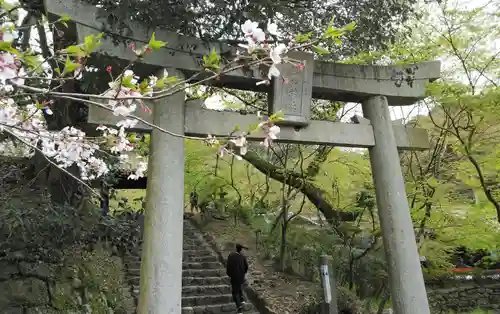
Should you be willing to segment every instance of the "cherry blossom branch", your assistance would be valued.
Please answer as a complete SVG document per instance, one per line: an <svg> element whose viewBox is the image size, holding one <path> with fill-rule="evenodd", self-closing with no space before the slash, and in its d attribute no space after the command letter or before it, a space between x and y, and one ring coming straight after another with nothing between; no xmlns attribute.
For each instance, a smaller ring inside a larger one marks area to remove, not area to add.
<svg viewBox="0 0 500 314"><path fill-rule="evenodd" d="M113 110L104 104L94 101L86 99L79 98L71 93L47 92L45 90L38 88L27 86L16 82L12 82L13 85L20 88L36 93L42 93L59 98L71 100L81 102L85 104L90 104L104 109L108 111L113 112ZM162 132L170 135L176 137L195 140L204 140L204 138L187 136L178 134L167 130L145 120L135 115L130 114L123 117L136 120L149 126ZM82 94L87 97L94 98L94 95ZM81 95L80 93L76 95Z"/></svg>
<svg viewBox="0 0 500 314"><path fill-rule="evenodd" d="M158 100L166 97L171 96L179 92L202 84L206 82L214 79L226 73L243 68L243 67L255 65L264 61L258 60L248 64L235 66L224 71L213 75L201 80L178 89L167 93L168 92L163 91L162 94L155 96L128 96L114 97L101 95L74 93L58 92L45 90L43 89L30 87L16 82L14 80L10 80L11 84L21 88L35 92L53 96L62 97L60 98L69 97L85 97L104 100L117 100L121 101L126 100ZM181 82L177 83L170 88L174 88L186 83L186 80Z"/></svg>
<svg viewBox="0 0 500 314"><path fill-rule="evenodd" d="M76 180L87 188L95 195L101 199L101 198L100 194L95 191L92 187L79 178L74 175L70 172L51 160L50 159L50 158L45 155L43 151L36 146L26 141L12 132L6 129L3 131L9 134L13 137L15 138L25 145L35 150L44 156L44 159L51 164L56 167L63 172L71 177Z"/></svg>

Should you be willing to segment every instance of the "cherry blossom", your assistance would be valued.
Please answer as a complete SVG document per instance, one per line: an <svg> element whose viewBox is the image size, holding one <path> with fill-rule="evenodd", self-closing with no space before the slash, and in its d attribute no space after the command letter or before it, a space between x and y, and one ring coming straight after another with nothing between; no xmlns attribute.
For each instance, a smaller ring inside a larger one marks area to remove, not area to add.
<svg viewBox="0 0 500 314"><path fill-rule="evenodd" d="M211 135L212 134L208 134L206 139L205 140L205 144L206 142L208 146L214 146L218 144L219 142L216 137Z"/></svg>
<svg viewBox="0 0 500 314"><path fill-rule="evenodd" d="M244 34L248 36L252 36L254 32L258 27L258 23L250 20L246 20L244 24L241 25L241 28Z"/></svg>
<svg viewBox="0 0 500 314"><path fill-rule="evenodd" d="M0 54L0 80L5 81L5 80L15 78L17 75L17 66L14 57L9 53L2 53L4 54Z"/></svg>
<svg viewBox="0 0 500 314"><path fill-rule="evenodd" d="M247 36L256 42L262 42L266 40L266 36L264 31L260 28L258 27L258 23L256 22L252 22L251 20L247 20L241 27L242 30L245 34Z"/></svg>
<svg viewBox="0 0 500 314"><path fill-rule="evenodd" d="M275 47L270 49L270 57L274 64L278 64L282 63L282 60L281 55L285 53L286 53L287 49L286 45L282 44L279 44Z"/></svg>
<svg viewBox="0 0 500 314"><path fill-rule="evenodd" d="M0 99L0 132L11 134L14 139L0 142L0 149L7 148L14 152L14 142L19 141L25 144L27 154L32 155L37 150L60 168L78 167L81 180L94 180L108 173L110 169L103 157L103 151L111 152L119 158L119 164L130 162L127 153L134 150L134 146L128 139L127 129L135 128L139 120L122 118L114 127L100 125L95 129L102 132L100 137L89 137L81 130L72 126L68 126L58 131L47 130L45 116L53 114L50 104L52 100L44 100L40 103L25 104L31 98L21 99L7 97L17 84L13 82L23 82L27 75L21 64L22 55L18 57L3 51L0 55L0 87L3 93ZM160 80L155 76L149 76L146 84L139 85L140 78L131 70L127 70L116 78L110 76L114 69L109 65L104 68L111 78L108 89L101 96L97 101L101 102L116 116L128 117L136 111L139 105L145 112L152 112L144 103L144 98L153 96ZM265 80L256 84L269 83L272 77L279 77L280 73L276 65L284 62L282 55L288 50L284 44L269 45L265 31L255 22L248 20L241 26L247 44L239 44L250 55L256 52L263 52L265 57L264 64L271 60L268 76L269 80ZM219 155L230 154L239 159L248 152L247 132L231 137L222 146L216 136L208 135L204 142L211 146L217 146ZM279 127L273 124L269 119L260 123L258 127L266 134L263 144L269 146L280 131ZM77 63L71 75L74 79L82 79L84 71L92 71L85 63L85 57L80 56L72 61ZM128 178L134 180L144 176L147 169L147 161L135 162L134 172ZM133 43L129 46L139 58L152 51L151 47L147 46L137 49ZM14 32L0 30L0 41L7 43L14 41ZM266 30L271 36L278 36L278 25L269 21ZM38 90L45 95L40 99L46 99L52 91L45 87ZM160 77L168 77L166 70ZM258 61L256 54L252 57ZM232 151L237 148L238 154ZM13 85L5 85L10 81Z"/></svg>
<svg viewBox="0 0 500 314"><path fill-rule="evenodd" d="M12 32L8 30L0 30L0 42L12 42L14 39L15 38L13 32Z"/></svg>
<svg viewBox="0 0 500 314"><path fill-rule="evenodd" d="M9 98L8 99L4 99L0 100L0 132L3 131L5 126L11 126L15 125L19 123L19 119L17 115L17 107L15 104L13 99Z"/></svg>
<svg viewBox="0 0 500 314"><path fill-rule="evenodd" d="M239 147L239 153L240 155L244 155L247 153L248 149L247 145L246 134L242 134L242 135L236 138L237 139L232 139L231 141L235 146Z"/></svg>
<svg viewBox="0 0 500 314"><path fill-rule="evenodd" d="M120 105L115 107L114 106L113 113L116 116L122 115L120 116L127 116L131 114L135 111L137 107L134 103L129 106Z"/></svg>
<svg viewBox="0 0 500 314"><path fill-rule="evenodd" d="M117 86L120 82L109 82L110 89L103 93L102 95L113 99L108 100L108 106L112 109L115 116L127 116L133 113L137 108L136 102L142 105L142 101L139 99L143 97L143 95L129 88Z"/></svg>
<svg viewBox="0 0 500 314"><path fill-rule="evenodd" d="M266 40L266 36L264 31L262 29L258 28L256 28L253 33L252 38L257 42L262 42Z"/></svg>
<svg viewBox="0 0 500 314"><path fill-rule="evenodd" d="M280 76L280 72L278 68L277 68L274 63L269 69L268 76L269 80L270 79L274 76L274 77L278 77Z"/></svg>
<svg viewBox="0 0 500 314"><path fill-rule="evenodd" d="M246 38L247 44L239 44L237 45L247 50L248 54L252 54L258 47L256 43L250 38Z"/></svg>
<svg viewBox="0 0 500 314"><path fill-rule="evenodd" d="M267 25L267 29L268 33L274 36L279 36L278 28L277 24L273 23L270 20Z"/></svg>
<svg viewBox="0 0 500 314"><path fill-rule="evenodd" d="M273 140L277 139L277 135L279 134L280 130L279 126L275 125L271 120L267 119L258 124L258 128L260 128L266 135L266 136L261 144L265 146L265 147L269 147L272 144Z"/></svg>
<svg viewBox="0 0 500 314"><path fill-rule="evenodd" d="M135 171L135 173L129 175L128 178L128 179L135 180L145 176L145 172L147 171L147 162L142 161L140 162L139 162L137 167Z"/></svg>
<svg viewBox="0 0 500 314"><path fill-rule="evenodd" d="M131 128L135 127L137 125L138 121L139 120L129 119L125 119L127 120L122 120L120 121L116 124L118 127Z"/></svg>

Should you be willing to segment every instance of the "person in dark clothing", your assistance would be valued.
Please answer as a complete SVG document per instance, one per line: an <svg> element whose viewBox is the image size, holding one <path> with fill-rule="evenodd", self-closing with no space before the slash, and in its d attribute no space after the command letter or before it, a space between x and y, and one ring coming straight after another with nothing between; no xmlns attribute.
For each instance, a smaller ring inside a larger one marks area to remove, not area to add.
<svg viewBox="0 0 500 314"><path fill-rule="evenodd" d="M227 259L227 265L226 274L230 277L231 281L232 294L233 298L238 310L238 313L242 313L244 303L245 303L243 295L242 286L245 281L245 276L248 270L248 263L246 257L242 254L242 250L247 248L238 243L236 246L236 252L231 252Z"/></svg>
<svg viewBox="0 0 500 314"><path fill-rule="evenodd" d="M190 199L191 213L193 213L195 208L198 211L200 211L200 208L198 202L198 195L196 191L192 191L190 194Z"/></svg>

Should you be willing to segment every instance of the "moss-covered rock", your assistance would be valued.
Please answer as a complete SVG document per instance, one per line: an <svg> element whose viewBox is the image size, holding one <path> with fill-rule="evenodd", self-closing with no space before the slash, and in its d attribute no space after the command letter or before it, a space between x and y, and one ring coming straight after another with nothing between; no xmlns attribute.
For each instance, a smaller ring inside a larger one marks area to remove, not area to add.
<svg viewBox="0 0 500 314"><path fill-rule="evenodd" d="M122 262L120 258L115 256L111 256L110 251L97 244L93 250L86 250L78 247L67 250L59 278L55 285L53 297L53 306L58 309L80 309L86 305L92 313L100 313L107 314L111 311L118 314L123 313L132 313L134 308L133 300L128 288L124 275Z"/></svg>
<svg viewBox="0 0 500 314"><path fill-rule="evenodd" d="M20 278L18 279L11 279L0 283L0 309L18 306L30 305L34 306L47 304L49 301L49 297L47 284L42 280L35 278Z"/></svg>

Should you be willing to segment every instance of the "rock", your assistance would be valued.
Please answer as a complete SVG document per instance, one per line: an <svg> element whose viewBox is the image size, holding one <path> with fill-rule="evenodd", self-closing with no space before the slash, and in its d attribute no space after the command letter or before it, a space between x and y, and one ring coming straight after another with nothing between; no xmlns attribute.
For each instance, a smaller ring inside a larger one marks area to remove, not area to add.
<svg viewBox="0 0 500 314"><path fill-rule="evenodd" d="M9 252L7 255L7 259L10 260L24 260L26 257L25 253L22 251L12 251L14 252Z"/></svg>
<svg viewBox="0 0 500 314"><path fill-rule="evenodd" d="M20 273L25 276L33 276L38 278L47 279L54 278L54 276L55 272L53 270L48 264L44 263L34 263L20 262L19 265Z"/></svg>
<svg viewBox="0 0 500 314"><path fill-rule="evenodd" d="M20 272L19 271L16 265L11 263L7 261L0 261L0 280L5 280L9 279L14 275L18 274Z"/></svg>
<svg viewBox="0 0 500 314"><path fill-rule="evenodd" d="M73 288L80 288L82 285L82 281L78 278L73 278L72 284Z"/></svg>
<svg viewBox="0 0 500 314"><path fill-rule="evenodd" d="M48 304L49 300L48 288L45 282L39 279L33 278L28 278L26 279L22 279L10 280L0 283L0 300L0 308L7 308L8 306L25 305L31 305L35 306Z"/></svg>
<svg viewBox="0 0 500 314"><path fill-rule="evenodd" d="M58 311L52 308L48 307L37 307L35 308L28 308L24 314L58 314Z"/></svg>
<svg viewBox="0 0 500 314"><path fill-rule="evenodd" d="M2 308L2 313L5 314L24 314L23 309L24 308L18 307L11 307L13 308L3 309Z"/></svg>

